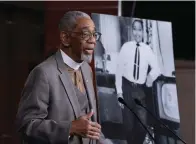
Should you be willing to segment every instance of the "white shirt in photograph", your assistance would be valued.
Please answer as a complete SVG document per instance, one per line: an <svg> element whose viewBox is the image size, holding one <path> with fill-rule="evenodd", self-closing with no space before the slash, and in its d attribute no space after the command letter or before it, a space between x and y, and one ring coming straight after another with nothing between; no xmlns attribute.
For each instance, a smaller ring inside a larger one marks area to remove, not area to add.
<svg viewBox="0 0 196 144"><path fill-rule="evenodd" d="M139 84L145 84L145 82L147 86L152 86L153 81L160 75L160 69L158 65L157 59L156 59L155 55L150 47L146 44L142 42L139 43L139 67L139 78L136 80L135 80L133 75L135 59L135 52L137 47L136 43L137 45L136 41L132 41L124 43L119 54L117 61L117 68L115 77L116 81L115 83L116 87L117 93L122 93L122 77L124 77L131 82ZM151 70L147 76L148 66L152 67L151 68Z"/></svg>

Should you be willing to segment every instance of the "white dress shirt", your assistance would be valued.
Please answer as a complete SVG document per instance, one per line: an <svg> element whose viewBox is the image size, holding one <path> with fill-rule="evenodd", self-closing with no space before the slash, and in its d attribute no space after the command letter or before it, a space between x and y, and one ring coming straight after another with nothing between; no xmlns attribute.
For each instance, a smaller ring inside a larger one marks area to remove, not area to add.
<svg viewBox="0 0 196 144"><path fill-rule="evenodd" d="M61 54L64 62L66 64L71 68L75 70L78 70L82 64L83 63L78 63L76 62L71 58L64 52L60 49Z"/></svg>
<svg viewBox="0 0 196 144"><path fill-rule="evenodd" d="M131 82L139 84L145 84L145 82L147 86L152 86L153 81L160 75L160 68L159 68L157 60L152 50L149 46L144 43L139 43L140 62L139 67L139 79L137 80L134 79L133 74L134 67L135 53L137 47L136 44L138 44L134 41L129 41L131 42L126 42L122 47L117 60L117 68L115 77L116 79L115 86L116 84L116 89L118 94L121 93L122 95L122 76L124 77ZM149 75L147 75L148 66L152 67L151 68Z"/></svg>

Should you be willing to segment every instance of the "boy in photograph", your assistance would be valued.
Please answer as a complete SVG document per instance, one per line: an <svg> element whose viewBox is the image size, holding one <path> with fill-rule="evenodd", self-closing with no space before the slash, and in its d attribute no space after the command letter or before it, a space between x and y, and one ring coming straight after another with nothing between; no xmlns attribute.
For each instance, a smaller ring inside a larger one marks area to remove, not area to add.
<svg viewBox="0 0 196 144"><path fill-rule="evenodd" d="M148 45L143 42L143 24L142 20L137 19L132 22L132 31L134 39L135 40L124 43L119 54L116 73L115 77L116 81L115 84L118 98L120 97L124 99L126 103L130 106L134 106L134 107L134 110L144 124L147 125L146 111L142 108L138 106L135 106L133 100L136 99L140 101L145 107L146 94L144 92L144 86L151 87L153 83L157 78L160 74L160 70L155 55L152 50ZM127 144L143 144L146 135L146 131L142 126L136 119L129 110L119 103L120 106L123 110L123 123L127 131ZM149 65L151 69L148 74L148 69Z"/></svg>

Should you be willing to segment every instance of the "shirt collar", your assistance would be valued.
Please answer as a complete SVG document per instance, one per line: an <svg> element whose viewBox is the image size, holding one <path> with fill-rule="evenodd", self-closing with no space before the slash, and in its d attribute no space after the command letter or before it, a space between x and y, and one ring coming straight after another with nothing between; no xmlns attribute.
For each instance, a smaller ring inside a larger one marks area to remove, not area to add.
<svg viewBox="0 0 196 144"><path fill-rule="evenodd" d="M71 68L75 70L78 70L82 64L83 63L78 63L76 62L72 59L64 52L60 49L61 54L64 62L66 64Z"/></svg>
<svg viewBox="0 0 196 144"><path fill-rule="evenodd" d="M139 44L138 42L139 46L143 46L147 45L143 42L139 42ZM137 43L134 39L134 43L137 44Z"/></svg>
<svg viewBox="0 0 196 144"><path fill-rule="evenodd" d="M134 43L137 44L141 45L143 43L141 42L137 43L134 39Z"/></svg>

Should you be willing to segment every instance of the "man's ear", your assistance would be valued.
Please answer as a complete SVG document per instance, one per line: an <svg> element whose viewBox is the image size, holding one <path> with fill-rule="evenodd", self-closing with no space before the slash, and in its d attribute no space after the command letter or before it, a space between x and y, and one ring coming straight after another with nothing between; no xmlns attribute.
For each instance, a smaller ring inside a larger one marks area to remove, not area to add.
<svg viewBox="0 0 196 144"><path fill-rule="evenodd" d="M60 38L61 42L65 45L64 46L68 47L70 44L70 37L69 33L67 33L63 31L61 31L60 34Z"/></svg>

